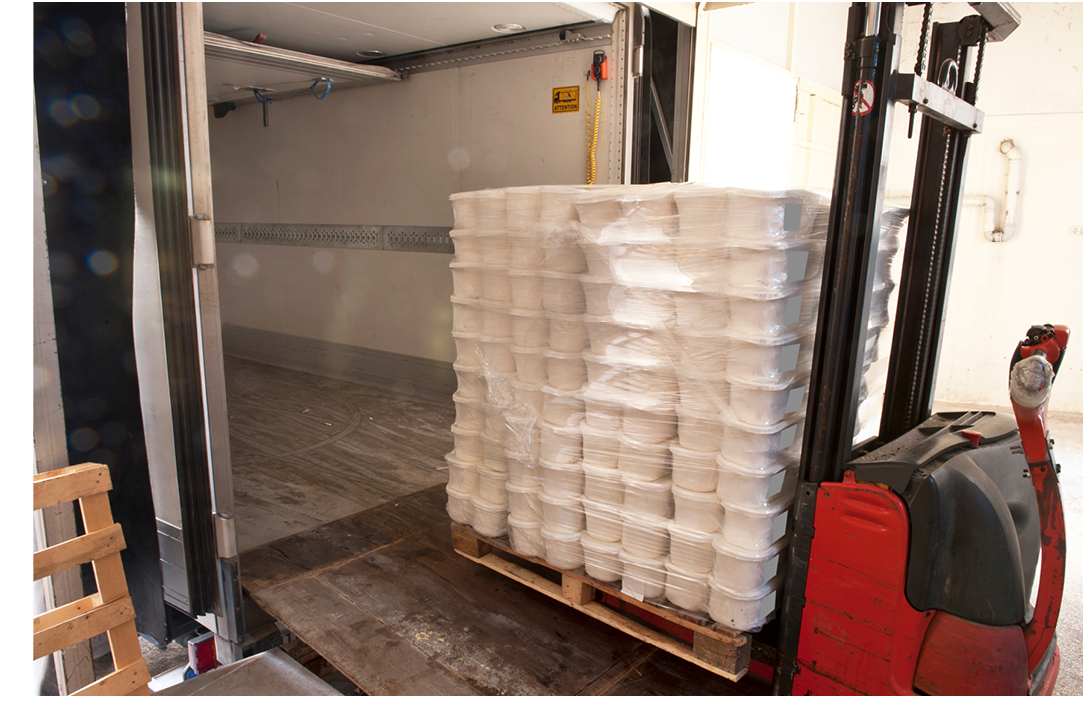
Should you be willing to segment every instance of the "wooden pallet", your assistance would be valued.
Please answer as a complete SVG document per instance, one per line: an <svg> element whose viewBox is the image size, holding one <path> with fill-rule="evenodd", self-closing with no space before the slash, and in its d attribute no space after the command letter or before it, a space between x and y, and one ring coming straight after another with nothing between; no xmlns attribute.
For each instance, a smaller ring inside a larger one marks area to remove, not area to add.
<svg viewBox="0 0 1083 721"><path fill-rule="evenodd" d="M70 695L149 695L149 672L142 656L135 625L135 613L128 591L120 554L126 546L120 525L113 522L107 492L112 488L108 468L104 465L88 463L35 475L33 487L34 511L78 500L85 530L83 535L36 552L33 559L34 581L85 563L92 563L98 592L35 617L33 621L34 660L102 634L107 632L115 671Z"/></svg>
<svg viewBox="0 0 1083 721"><path fill-rule="evenodd" d="M752 646L749 634L731 630L676 609L663 607L622 594L616 586L601 582L582 574L554 568L540 559L526 558L515 552L505 540L483 537L468 527L453 522L451 528L454 548L457 553L560 602L578 609L587 615L732 681L739 681L748 670ZM561 577L559 584L530 569L530 565L546 567ZM690 637L690 643L674 636Z"/></svg>

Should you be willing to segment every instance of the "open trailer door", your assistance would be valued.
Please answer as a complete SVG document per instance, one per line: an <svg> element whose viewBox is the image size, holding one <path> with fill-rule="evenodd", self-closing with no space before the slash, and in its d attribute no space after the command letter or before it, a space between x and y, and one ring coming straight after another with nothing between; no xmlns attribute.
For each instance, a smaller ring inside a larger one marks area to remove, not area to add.
<svg viewBox="0 0 1083 721"><path fill-rule="evenodd" d="M233 493L215 255L201 3L144 3L128 5L129 50L133 77L132 90L133 119L145 109L144 124L134 122L133 137L145 133L145 164L136 152L136 196L150 201L137 203L135 295L133 321L162 571L164 600L216 632L220 660L239 660L244 629L238 560L233 517Z"/></svg>

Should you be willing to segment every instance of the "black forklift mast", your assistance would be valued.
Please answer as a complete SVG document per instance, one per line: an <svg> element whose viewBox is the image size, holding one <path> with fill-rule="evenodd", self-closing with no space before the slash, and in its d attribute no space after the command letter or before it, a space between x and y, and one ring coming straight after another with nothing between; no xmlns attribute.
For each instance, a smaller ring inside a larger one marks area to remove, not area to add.
<svg viewBox="0 0 1083 721"><path fill-rule="evenodd" d="M806 428L793 513L789 563L780 618L775 694L789 694L792 688L814 526L817 491L820 483L840 481L845 467L854 457L853 442L873 280L895 101L923 114L909 225L880 435L863 448L869 449L894 439L930 417L937 358L965 167L967 141L971 133L981 132L983 115L973 106L981 68L981 53L987 40L1002 40L1019 25L1019 15L1005 3L970 3L980 14L952 23L934 25L927 73L923 66L932 5L924 3L925 13L917 67L912 75L898 73L904 3L854 3L849 11L841 92L851 103L842 116L826 248L823 280L806 418ZM976 46L979 51L973 82L963 82L969 51Z"/></svg>

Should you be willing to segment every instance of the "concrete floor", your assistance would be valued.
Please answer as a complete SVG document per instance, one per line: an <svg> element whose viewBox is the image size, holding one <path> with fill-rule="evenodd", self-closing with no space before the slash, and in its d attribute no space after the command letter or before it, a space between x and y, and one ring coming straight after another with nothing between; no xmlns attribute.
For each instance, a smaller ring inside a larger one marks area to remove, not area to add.
<svg viewBox="0 0 1083 721"><path fill-rule="evenodd" d="M1068 413L1052 410L1047 413L1047 423L1051 438L1055 441L1054 452L1055 461L1061 465L1060 488L1064 510L1068 549L1066 559L1065 586L1057 633L1061 657L1061 668L1053 695L1074 696L1083 695L1083 414ZM936 405L936 410L963 410L964 406L943 403ZM1011 410L1006 408L988 408L994 411L1011 414ZM1056 403L1055 390L1052 403Z"/></svg>

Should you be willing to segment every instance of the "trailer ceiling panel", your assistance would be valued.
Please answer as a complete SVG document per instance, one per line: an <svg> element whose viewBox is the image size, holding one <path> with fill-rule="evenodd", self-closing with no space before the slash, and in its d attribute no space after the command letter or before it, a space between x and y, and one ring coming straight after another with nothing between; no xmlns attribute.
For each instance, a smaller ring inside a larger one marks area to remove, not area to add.
<svg viewBox="0 0 1083 721"><path fill-rule="evenodd" d="M611 3L477 2L455 3L433 2L401 3L383 2L339 3L263 3L224 2L204 4L204 25L206 31L250 42L260 34L266 35L266 45L352 62L362 62L361 51L376 51L391 56L504 36L492 28L499 24L516 24L529 31L589 22L610 23L618 7Z"/></svg>

